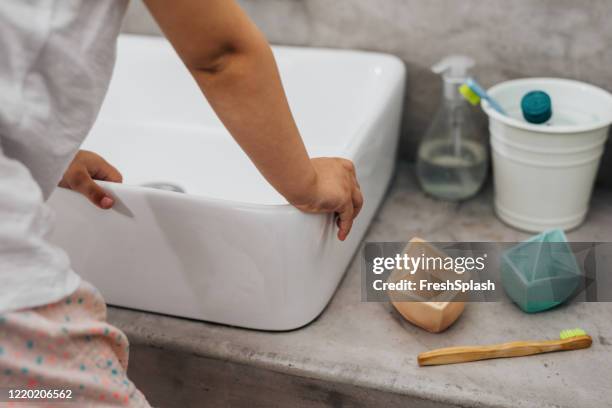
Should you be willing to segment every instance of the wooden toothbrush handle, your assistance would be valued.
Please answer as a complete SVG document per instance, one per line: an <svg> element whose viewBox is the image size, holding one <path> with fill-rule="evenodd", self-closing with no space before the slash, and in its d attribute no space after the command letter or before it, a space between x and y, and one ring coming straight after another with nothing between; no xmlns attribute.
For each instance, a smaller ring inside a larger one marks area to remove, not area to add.
<svg viewBox="0 0 612 408"><path fill-rule="evenodd" d="M550 352L587 348L591 346L592 342L591 336L585 335L562 340L532 341L518 341L486 346L466 346L443 348L418 354L418 362L419 366L450 364L488 359L499 358L518 357Z"/></svg>

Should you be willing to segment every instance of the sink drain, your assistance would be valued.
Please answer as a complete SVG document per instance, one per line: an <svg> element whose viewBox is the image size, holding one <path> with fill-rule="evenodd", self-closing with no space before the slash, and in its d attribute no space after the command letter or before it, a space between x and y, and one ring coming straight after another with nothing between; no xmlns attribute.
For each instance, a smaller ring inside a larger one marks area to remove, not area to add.
<svg viewBox="0 0 612 408"><path fill-rule="evenodd" d="M185 192L184 188L176 184L165 182L149 182L151 183L146 183L140 184L144 187L159 189L160 190L176 192L181 193L185 193Z"/></svg>

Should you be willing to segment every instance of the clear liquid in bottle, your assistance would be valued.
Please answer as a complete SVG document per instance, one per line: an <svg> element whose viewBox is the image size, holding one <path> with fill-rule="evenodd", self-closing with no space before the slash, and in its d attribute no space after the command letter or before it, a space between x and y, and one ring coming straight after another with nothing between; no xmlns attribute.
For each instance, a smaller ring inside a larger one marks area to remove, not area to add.
<svg viewBox="0 0 612 408"><path fill-rule="evenodd" d="M422 187L425 192L436 197L453 201L465 199L472 196L478 192L486 176L488 158L487 153L482 144L469 140L463 140L459 145L455 145L452 140L436 139L425 141L419 150L417 172Z"/></svg>

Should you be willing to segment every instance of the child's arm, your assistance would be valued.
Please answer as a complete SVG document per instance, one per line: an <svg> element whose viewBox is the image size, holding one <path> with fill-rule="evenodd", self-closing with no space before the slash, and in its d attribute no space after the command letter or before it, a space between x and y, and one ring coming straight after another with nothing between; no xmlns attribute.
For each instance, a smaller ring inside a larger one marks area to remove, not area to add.
<svg viewBox="0 0 612 408"><path fill-rule="evenodd" d="M321 158L310 160L290 111L272 52L264 36L236 3L232 0L144 0L147 6L190 71L211 105L228 130L264 176L291 204L306 212L334 212L340 215L338 239L345 239L363 203L363 199L357 182L353 165L350 161L336 158Z"/></svg>

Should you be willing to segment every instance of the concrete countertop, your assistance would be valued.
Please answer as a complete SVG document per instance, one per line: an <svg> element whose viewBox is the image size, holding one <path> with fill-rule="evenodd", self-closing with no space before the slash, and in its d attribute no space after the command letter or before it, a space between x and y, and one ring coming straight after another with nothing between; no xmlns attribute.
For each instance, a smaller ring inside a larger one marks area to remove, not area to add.
<svg viewBox="0 0 612 408"><path fill-rule="evenodd" d="M510 303L470 303L457 323L441 334L430 334L406 322L387 304L361 302L359 260L356 256L328 307L316 321L300 330L278 333L260 332L117 308L109 308L109 321L125 331L132 344L130 375L153 403L162 406L309 406L520 407L603 407L612 406L612 303L577 303L529 316ZM490 187L473 199L461 204L444 203L424 196L417 187L410 165L400 164L387 198L370 228L365 241L406 241L415 235L433 241L516 241L529 236L503 225L493 214ZM415 356L420 352L439 347L491 343L515 340L556 338L560 330L574 327L584 328L595 339L591 349L565 353L554 353L522 358L493 360L457 365L418 368ZM587 222L567 236L574 241L612 241L612 191L595 192Z"/></svg>

